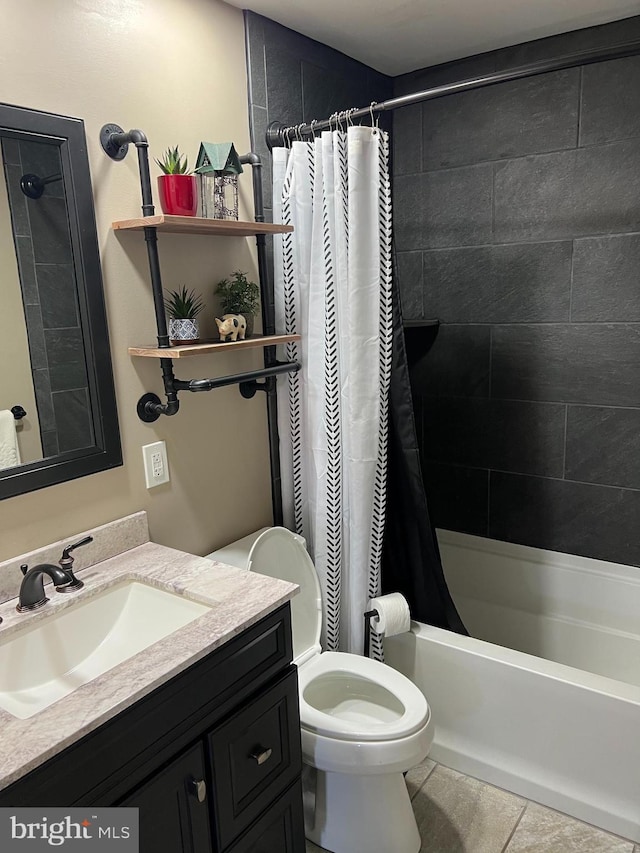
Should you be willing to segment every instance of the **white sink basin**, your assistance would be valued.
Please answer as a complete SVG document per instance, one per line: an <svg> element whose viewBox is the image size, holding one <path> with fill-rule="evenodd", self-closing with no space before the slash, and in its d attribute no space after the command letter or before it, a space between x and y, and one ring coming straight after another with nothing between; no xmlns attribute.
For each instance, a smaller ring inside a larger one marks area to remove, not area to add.
<svg viewBox="0 0 640 853"><path fill-rule="evenodd" d="M33 624L3 640L0 631L0 707L21 719L29 718L66 695L209 611L210 607L138 581L125 581Z"/></svg>

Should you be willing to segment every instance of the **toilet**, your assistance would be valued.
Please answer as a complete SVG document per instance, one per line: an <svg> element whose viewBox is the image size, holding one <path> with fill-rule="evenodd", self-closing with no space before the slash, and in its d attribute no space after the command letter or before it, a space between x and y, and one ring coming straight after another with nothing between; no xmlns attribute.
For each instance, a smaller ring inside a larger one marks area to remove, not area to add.
<svg viewBox="0 0 640 853"><path fill-rule="evenodd" d="M403 675L382 663L354 654L321 651L320 640L322 613L320 584L303 538L282 527L264 528L207 556L212 559L298 584L301 591L291 600L294 659L298 672L305 798L305 830L307 838L319 846L335 853L419 853L421 841L403 774L426 758L434 738L431 712L423 693Z"/></svg>

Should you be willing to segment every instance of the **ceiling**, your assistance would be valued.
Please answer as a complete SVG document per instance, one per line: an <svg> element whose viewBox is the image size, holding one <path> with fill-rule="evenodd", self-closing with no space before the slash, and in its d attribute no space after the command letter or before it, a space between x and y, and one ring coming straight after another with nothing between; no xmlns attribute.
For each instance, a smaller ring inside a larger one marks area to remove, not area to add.
<svg viewBox="0 0 640 853"><path fill-rule="evenodd" d="M394 76L420 68L547 36L600 24L640 14L640 0L225 0L232 5L251 10L332 47L386 74Z"/></svg>

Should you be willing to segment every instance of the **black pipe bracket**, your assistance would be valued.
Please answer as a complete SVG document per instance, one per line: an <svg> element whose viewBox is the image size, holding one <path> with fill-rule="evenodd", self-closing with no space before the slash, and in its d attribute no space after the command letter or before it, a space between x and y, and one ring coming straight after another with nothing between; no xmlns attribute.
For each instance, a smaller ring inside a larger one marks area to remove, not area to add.
<svg viewBox="0 0 640 853"><path fill-rule="evenodd" d="M162 403L160 398L154 393L149 392L143 395L138 401L136 409L139 419L146 423L152 423L160 418Z"/></svg>
<svg viewBox="0 0 640 853"><path fill-rule="evenodd" d="M254 380L239 383L239 389L241 396L245 399L252 399L259 390L266 392L268 392L273 381L268 379L264 382L258 382Z"/></svg>
<svg viewBox="0 0 640 853"><path fill-rule="evenodd" d="M128 142L123 143L116 137L125 135L124 129L115 123L104 124L100 132L100 142L103 149L108 156L114 160L119 161L125 158L128 152Z"/></svg>

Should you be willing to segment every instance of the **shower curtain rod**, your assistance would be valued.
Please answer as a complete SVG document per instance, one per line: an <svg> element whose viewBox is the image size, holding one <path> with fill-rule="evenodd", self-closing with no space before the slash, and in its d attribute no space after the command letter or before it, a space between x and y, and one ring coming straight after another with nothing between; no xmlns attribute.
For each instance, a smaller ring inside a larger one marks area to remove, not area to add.
<svg viewBox="0 0 640 853"><path fill-rule="evenodd" d="M610 47L584 51L555 59L546 60L508 70L492 73L447 84L380 102L374 102L368 107L346 110L335 114L328 119L287 127L279 121L270 122L266 132L266 141L269 148L285 146L295 139L312 138L316 132L329 129L340 121L351 120L370 116L373 123L373 114L412 105L420 102L501 83L582 65L632 56L640 53L640 40Z"/></svg>

